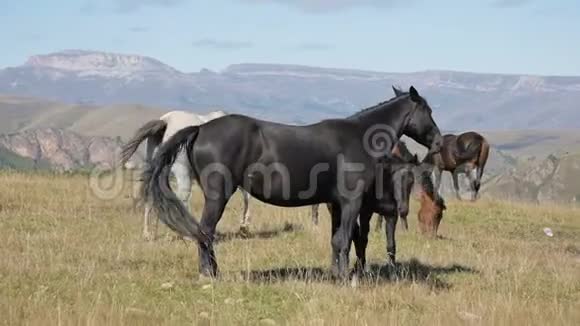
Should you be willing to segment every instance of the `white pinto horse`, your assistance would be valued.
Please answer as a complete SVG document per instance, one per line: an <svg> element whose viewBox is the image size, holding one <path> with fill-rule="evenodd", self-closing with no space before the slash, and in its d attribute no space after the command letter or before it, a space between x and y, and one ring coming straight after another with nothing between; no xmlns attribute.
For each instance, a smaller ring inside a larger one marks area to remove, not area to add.
<svg viewBox="0 0 580 326"><path fill-rule="evenodd" d="M156 149L159 146L180 130L186 127L194 125L200 125L217 118L227 115L227 113L220 111L211 112L205 115L200 115L183 111L171 111L162 116L158 119L147 122L140 128L136 132L132 139L123 147L122 152L121 164L128 168L129 160L137 150L140 144L146 140L146 154L145 163L148 164L151 160ZM171 169L172 173L176 179L177 183L177 188L175 192L177 196L190 211L191 209L190 200L192 187L194 179L188 159L184 151L181 151ZM244 209L241 221L240 230L244 232L248 231L250 216L249 211L249 193L240 188L243 196ZM149 230L151 206L146 202L143 223L143 236L146 240L150 240L154 237Z"/></svg>

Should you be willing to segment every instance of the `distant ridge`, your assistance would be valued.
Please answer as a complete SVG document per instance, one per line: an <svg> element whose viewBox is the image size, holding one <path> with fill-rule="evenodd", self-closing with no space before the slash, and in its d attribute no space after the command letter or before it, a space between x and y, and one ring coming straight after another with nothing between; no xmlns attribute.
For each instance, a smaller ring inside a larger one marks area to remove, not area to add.
<svg viewBox="0 0 580 326"><path fill-rule="evenodd" d="M219 107L233 113L241 113L265 119L296 124L310 123L324 119L348 116L354 112L392 97L391 85L416 86L433 107L436 120L443 129L456 130L564 129L580 128L580 77L522 75L429 70L409 73L398 73L274 64L234 64L217 73L206 69L192 73L182 72L156 59L144 56L81 50L67 50L58 52L33 56L23 66L0 69L0 93L49 98L72 104L111 105L137 104L201 112L209 107Z"/></svg>

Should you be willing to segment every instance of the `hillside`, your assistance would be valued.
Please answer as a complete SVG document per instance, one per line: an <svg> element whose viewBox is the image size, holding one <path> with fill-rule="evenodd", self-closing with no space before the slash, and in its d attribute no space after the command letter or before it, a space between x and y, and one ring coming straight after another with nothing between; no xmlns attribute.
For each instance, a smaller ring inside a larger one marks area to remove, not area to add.
<svg viewBox="0 0 580 326"><path fill-rule="evenodd" d="M165 110L137 105L113 105L105 106L71 105L59 102L34 98L13 96L0 96L0 134L12 133L41 128L51 128L64 129L84 135L93 136L119 137L126 139L132 135L134 131L147 121L158 118L169 110Z"/></svg>
<svg viewBox="0 0 580 326"><path fill-rule="evenodd" d="M513 200L520 200L543 203L548 202L575 203L580 199L580 154L570 154L559 157L551 155L542 160L533 160L521 164L510 171L496 176L490 179L488 183L484 185L483 192L487 193L497 198L501 198Z"/></svg>
<svg viewBox="0 0 580 326"><path fill-rule="evenodd" d="M44 161L36 161L28 157L24 157L19 155L12 151L0 145L0 169L26 170L25 171L40 169L50 169L50 164Z"/></svg>
<svg viewBox="0 0 580 326"><path fill-rule="evenodd" d="M347 116L358 110L393 96L391 85L416 85L433 106L435 120L445 132L472 130L482 133L492 144L492 152L484 175L485 193L494 196L507 196L506 192L517 192L520 199L535 201L553 199L569 201L577 195L571 176L554 182L542 179L542 188L529 169L540 169L548 155L575 163L575 153L580 153L580 111L576 103L580 103L580 77L525 76L439 71L408 73L392 73L284 65L244 64L233 65L220 72L204 70L197 73L185 73L155 59L142 56L76 50L33 56L23 66L0 69L0 92L11 95L0 95L0 133L12 137L6 149L19 156L36 159L30 137L39 130L59 130L56 142L76 144L73 153L62 149L45 154L47 163L65 170L93 166L92 155L79 148L87 145L87 140L80 141L78 137L99 137L128 139L144 122L157 118L169 110L180 108L203 113L219 108L276 121L302 124L329 118ZM96 165L107 166L118 145L115 141L105 144ZM450 175L445 175L443 193L453 195ZM28 140L26 151L13 144L18 137ZM425 149L412 143L412 150L422 155ZM29 166L30 162L23 161L22 166Z"/></svg>
<svg viewBox="0 0 580 326"><path fill-rule="evenodd" d="M0 134L12 133L39 128L55 128L66 129L84 135L93 136L120 137L126 141L144 122L158 118L172 108L157 108L138 105L112 105L104 106L72 105L61 102L37 98L0 95ZM494 148L505 154L515 157L525 157L536 156L540 158L553 153L563 154L567 152L580 152L580 130L576 129L554 130L538 130L523 129L507 131L493 131L477 130L487 138ZM418 145L411 145L413 150L423 155L425 149ZM218 109L215 107L208 107L198 112L205 113ZM453 131L444 129L444 134Z"/></svg>
<svg viewBox="0 0 580 326"><path fill-rule="evenodd" d="M580 128L580 77L572 77L484 74L448 71L428 71L409 73L395 73L309 67L289 65L243 64L232 65L220 72L205 70L194 73L181 72L155 59L141 56L74 50L34 56L23 65L0 70L0 93L51 98L70 103L86 103L97 105L129 103L198 111L213 107L225 108L229 112L243 113L272 120L299 124L312 122L327 118L342 117L392 96L391 84L406 87L413 84L427 97L434 109L435 118L443 129L450 130L474 129L481 130Z"/></svg>
<svg viewBox="0 0 580 326"><path fill-rule="evenodd" d="M38 158L34 152L36 137L30 136L36 132L52 128L59 131L57 139L48 137L53 143L75 144L74 155L62 149L45 154L46 164L65 169L90 168L96 163L84 157L93 157L84 150L87 140L79 141L79 137L90 139L94 137L108 139L101 149L96 150L103 160L96 164L102 167L110 166L109 163L102 165L102 161L111 162L120 144L113 139L118 137L125 141L132 136L136 129L147 121L161 116L166 110L135 105L114 105L106 106L70 105L55 101L13 96L0 96L0 134L11 134L8 149L16 151L16 157ZM492 146L491 152L484 176L484 194L496 197L506 196L506 191L513 193L521 192L519 196L508 195L509 198L533 201L542 200L563 200L569 202L572 198L567 191L550 191L538 197L539 192L537 183L527 181L527 175L516 177L518 171L528 171L530 165L539 164L549 155L554 155L559 158L564 156L566 161L574 162L579 157L569 154L580 153L580 130L514 130L512 131L489 131L481 132L490 142ZM545 188L549 184L557 188L574 188L573 181L579 177L569 177L553 183L547 182ZM442 191L447 196L454 196L451 176L445 172ZM425 148L404 137L413 152L423 156L425 152ZM28 141L23 149L15 145L15 134ZM31 161L17 161L24 168L31 166ZM467 189L467 185L463 179L462 189ZM468 193L463 194L468 197Z"/></svg>
<svg viewBox="0 0 580 326"><path fill-rule="evenodd" d="M0 317L10 325L97 325L386 325L577 325L580 318L578 303L580 299L580 215L578 209L564 207L527 205L489 201L462 203L450 200L440 229L441 239L426 239L417 233L417 203L413 200L409 217L410 231L397 230L397 257L400 264L396 270L385 266L385 235L381 232L371 231L367 258L369 273L356 289L333 282L329 275L330 257L330 218L323 208L319 226L312 225L309 208L282 208L251 201L252 232L246 239L237 235L242 202L238 192L229 203L218 227L218 241L215 248L221 275L214 283L199 278L197 249L194 243L171 240L172 233L162 226L154 243L141 239L142 210L132 207L129 186L109 200L98 200L84 175L62 176L8 173L0 171L0 237L2 241L0 248ZM203 198L195 195L192 199L193 212L202 212ZM552 228L553 238L543 234L544 227Z"/></svg>
<svg viewBox="0 0 580 326"><path fill-rule="evenodd" d="M114 167L118 159L121 144L120 140L107 137L100 137L82 136L70 131L51 128L29 130L12 134L0 135L0 160L2 166L19 169L48 168L63 171L94 168L107 169Z"/></svg>

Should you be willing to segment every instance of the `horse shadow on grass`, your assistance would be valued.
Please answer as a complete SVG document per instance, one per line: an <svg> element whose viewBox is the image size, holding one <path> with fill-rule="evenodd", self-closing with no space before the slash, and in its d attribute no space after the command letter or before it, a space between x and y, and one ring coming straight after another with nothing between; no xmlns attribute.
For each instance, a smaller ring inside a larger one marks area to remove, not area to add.
<svg viewBox="0 0 580 326"><path fill-rule="evenodd" d="M395 265L370 264L367 268L364 276L358 280L361 284L378 285L387 283L404 282L421 283L426 285L435 290L448 290L453 286L442 279L442 276L461 273L466 274L477 274L480 272L472 268L457 264L442 266L436 266L423 263L416 259L412 259L408 261L400 262ZM338 281L331 274L329 269L325 269L317 267L298 267L296 268L284 268L268 270L252 271L243 275L246 280L257 283L274 283L288 281L297 281L327 283L333 283ZM353 276L351 272L351 281Z"/></svg>
<svg viewBox="0 0 580 326"><path fill-rule="evenodd" d="M269 239L277 237L282 235L286 233L290 233L299 231L304 228L300 225L289 223L285 223L282 227L271 229L261 230L252 232L252 231L221 232L217 232L215 240L217 242L225 242L238 239L250 240L253 239Z"/></svg>

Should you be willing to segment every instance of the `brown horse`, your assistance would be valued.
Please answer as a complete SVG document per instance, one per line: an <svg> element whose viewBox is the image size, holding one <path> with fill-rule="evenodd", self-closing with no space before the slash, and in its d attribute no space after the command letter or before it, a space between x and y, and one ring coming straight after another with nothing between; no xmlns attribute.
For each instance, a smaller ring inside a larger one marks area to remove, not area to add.
<svg viewBox="0 0 580 326"><path fill-rule="evenodd" d="M420 176L420 188L419 193L420 209L418 213L419 229L420 233L432 237L436 237L437 235L438 228L443 217L443 212L446 208L443 197L439 196L435 189L429 173L425 173Z"/></svg>
<svg viewBox="0 0 580 326"><path fill-rule="evenodd" d="M440 153L432 154L427 154L423 161L436 167L434 175L436 188L438 191L440 184L442 171L448 171L452 173L454 186L457 198L460 200L458 177L459 173L464 173L468 176L472 190L472 199L476 201L481 184L481 180L489 154L489 144L483 136L475 132L470 131L459 135L450 134L444 135L444 144Z"/></svg>

